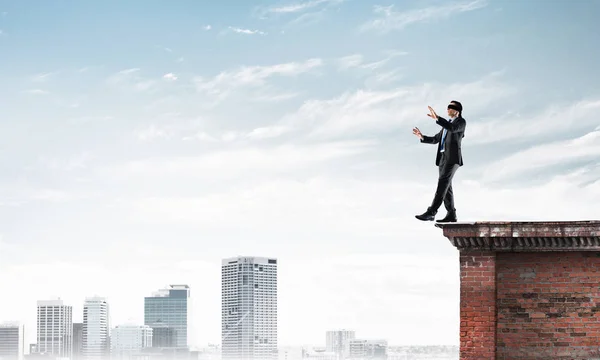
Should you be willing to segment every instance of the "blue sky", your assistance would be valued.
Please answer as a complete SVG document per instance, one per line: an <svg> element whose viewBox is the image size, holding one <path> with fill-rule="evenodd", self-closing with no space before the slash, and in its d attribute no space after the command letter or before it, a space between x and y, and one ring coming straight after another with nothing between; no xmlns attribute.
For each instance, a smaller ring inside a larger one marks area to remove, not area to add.
<svg viewBox="0 0 600 360"><path fill-rule="evenodd" d="M280 259L280 344L323 343L326 329L354 328L360 337L388 339L392 344L458 344L458 254L432 225L413 220L430 203L436 183L435 149L419 143L410 130L416 125L427 135L440 129L426 116L428 104L443 113L448 100L462 101L467 125L463 146L465 164L455 177L456 206L460 220L517 220L590 219L597 215L600 198L600 129L596 114L600 107L597 36L600 26L593 15L600 12L598 1L403 1L315 0L292 2L209 1L45 2L0 0L0 286L17 290L23 298L1 298L0 320L21 320L29 327L28 342L34 342L35 301L58 295L74 306L78 321L85 296L108 296L115 325L129 320L142 322L142 297L169 283L189 283L195 301L193 346L220 342L220 258L239 255L275 256Z"/></svg>

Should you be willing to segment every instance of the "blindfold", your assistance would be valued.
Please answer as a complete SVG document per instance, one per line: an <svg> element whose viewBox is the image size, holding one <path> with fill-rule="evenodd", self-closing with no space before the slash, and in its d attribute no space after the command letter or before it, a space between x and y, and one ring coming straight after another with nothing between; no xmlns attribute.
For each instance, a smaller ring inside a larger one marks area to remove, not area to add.
<svg viewBox="0 0 600 360"><path fill-rule="evenodd" d="M454 104L449 104L447 108L450 109L452 109L460 112L461 111L460 107Z"/></svg>

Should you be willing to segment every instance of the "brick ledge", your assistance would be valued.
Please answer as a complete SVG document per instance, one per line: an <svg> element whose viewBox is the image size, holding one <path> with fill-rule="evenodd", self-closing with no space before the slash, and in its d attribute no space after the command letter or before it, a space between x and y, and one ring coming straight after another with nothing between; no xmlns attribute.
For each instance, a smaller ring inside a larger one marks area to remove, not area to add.
<svg viewBox="0 0 600 360"><path fill-rule="evenodd" d="M517 251L600 251L600 220L586 220L584 221L517 221L511 222L499 221L464 222L436 224L436 228L442 228L444 236L448 238L453 246L460 250Z"/></svg>

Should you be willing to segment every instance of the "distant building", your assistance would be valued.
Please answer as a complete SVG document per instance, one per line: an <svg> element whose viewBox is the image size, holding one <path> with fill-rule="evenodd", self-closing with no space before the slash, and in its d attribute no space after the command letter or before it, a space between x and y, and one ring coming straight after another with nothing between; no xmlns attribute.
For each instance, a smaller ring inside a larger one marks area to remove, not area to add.
<svg viewBox="0 0 600 360"><path fill-rule="evenodd" d="M72 314L72 306L64 304L60 298L56 300L42 300L37 302L37 336L36 353L41 355L52 356L58 358L72 358L72 333L73 329Z"/></svg>
<svg viewBox="0 0 600 360"><path fill-rule="evenodd" d="M83 318L82 351L84 360L105 360L110 355L110 333L109 306L106 298L100 297L93 297L85 299Z"/></svg>
<svg viewBox="0 0 600 360"><path fill-rule="evenodd" d="M386 340L370 340L356 339L352 339L348 341L346 352L347 359L360 359L362 360L367 359L372 360L370 359L387 360L387 347L388 345Z"/></svg>
<svg viewBox="0 0 600 360"><path fill-rule="evenodd" d="M152 296L144 298L144 324L153 328L153 344L157 347L156 345L165 343L170 345L166 347L188 348L189 303L190 293L190 289L188 285L169 285L168 289L161 289ZM173 335L176 343L172 344L170 340ZM158 330L157 336L157 328L163 329L167 328L172 330ZM155 336L161 337L160 339Z"/></svg>
<svg viewBox="0 0 600 360"><path fill-rule="evenodd" d="M0 323L0 360L23 360L25 343L24 340L24 326L19 323L10 323Z"/></svg>
<svg viewBox="0 0 600 360"><path fill-rule="evenodd" d="M153 333L153 329L146 325L121 325L114 328L111 335L111 359L124 360L132 359L141 353L143 349L152 347Z"/></svg>
<svg viewBox="0 0 600 360"><path fill-rule="evenodd" d="M348 341L356 338L355 331L342 329L340 330L332 330L326 332L326 351L331 353L335 353L338 359L343 359L346 357L345 352L347 348Z"/></svg>
<svg viewBox="0 0 600 360"><path fill-rule="evenodd" d="M73 327L72 344L73 342L72 359L75 360L83 360L83 323L73 323Z"/></svg>
<svg viewBox="0 0 600 360"><path fill-rule="evenodd" d="M236 257L222 260L222 360L262 360L277 359L277 328L277 260L272 258L258 257Z"/></svg>
<svg viewBox="0 0 600 360"><path fill-rule="evenodd" d="M302 358L306 360L340 360L339 354L332 351L329 351L325 348L314 347L306 349L304 347L302 350Z"/></svg>
<svg viewBox="0 0 600 360"><path fill-rule="evenodd" d="M212 344L208 344L210 345L199 350L198 355L198 360L221 360L221 350L220 346Z"/></svg>
<svg viewBox="0 0 600 360"><path fill-rule="evenodd" d="M152 328L152 347L159 348L177 348L177 334L176 330L168 325L159 322L159 323L150 324L149 326Z"/></svg>

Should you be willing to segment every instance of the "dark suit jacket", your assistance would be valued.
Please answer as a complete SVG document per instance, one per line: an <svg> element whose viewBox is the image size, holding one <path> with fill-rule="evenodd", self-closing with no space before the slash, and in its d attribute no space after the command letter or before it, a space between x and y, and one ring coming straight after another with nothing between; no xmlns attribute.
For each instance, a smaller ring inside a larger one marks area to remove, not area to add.
<svg viewBox="0 0 600 360"><path fill-rule="evenodd" d="M436 165L439 166L442 153L440 153L441 144L441 140L444 129L447 129L447 132L444 143L445 149L444 151L448 157L448 162L454 164L463 165L461 146L461 142L465 132L466 124L465 119L460 116L450 123L449 121L439 116L435 122L442 127L442 130L433 137L423 135L422 143L434 144L438 144L436 159Z"/></svg>

